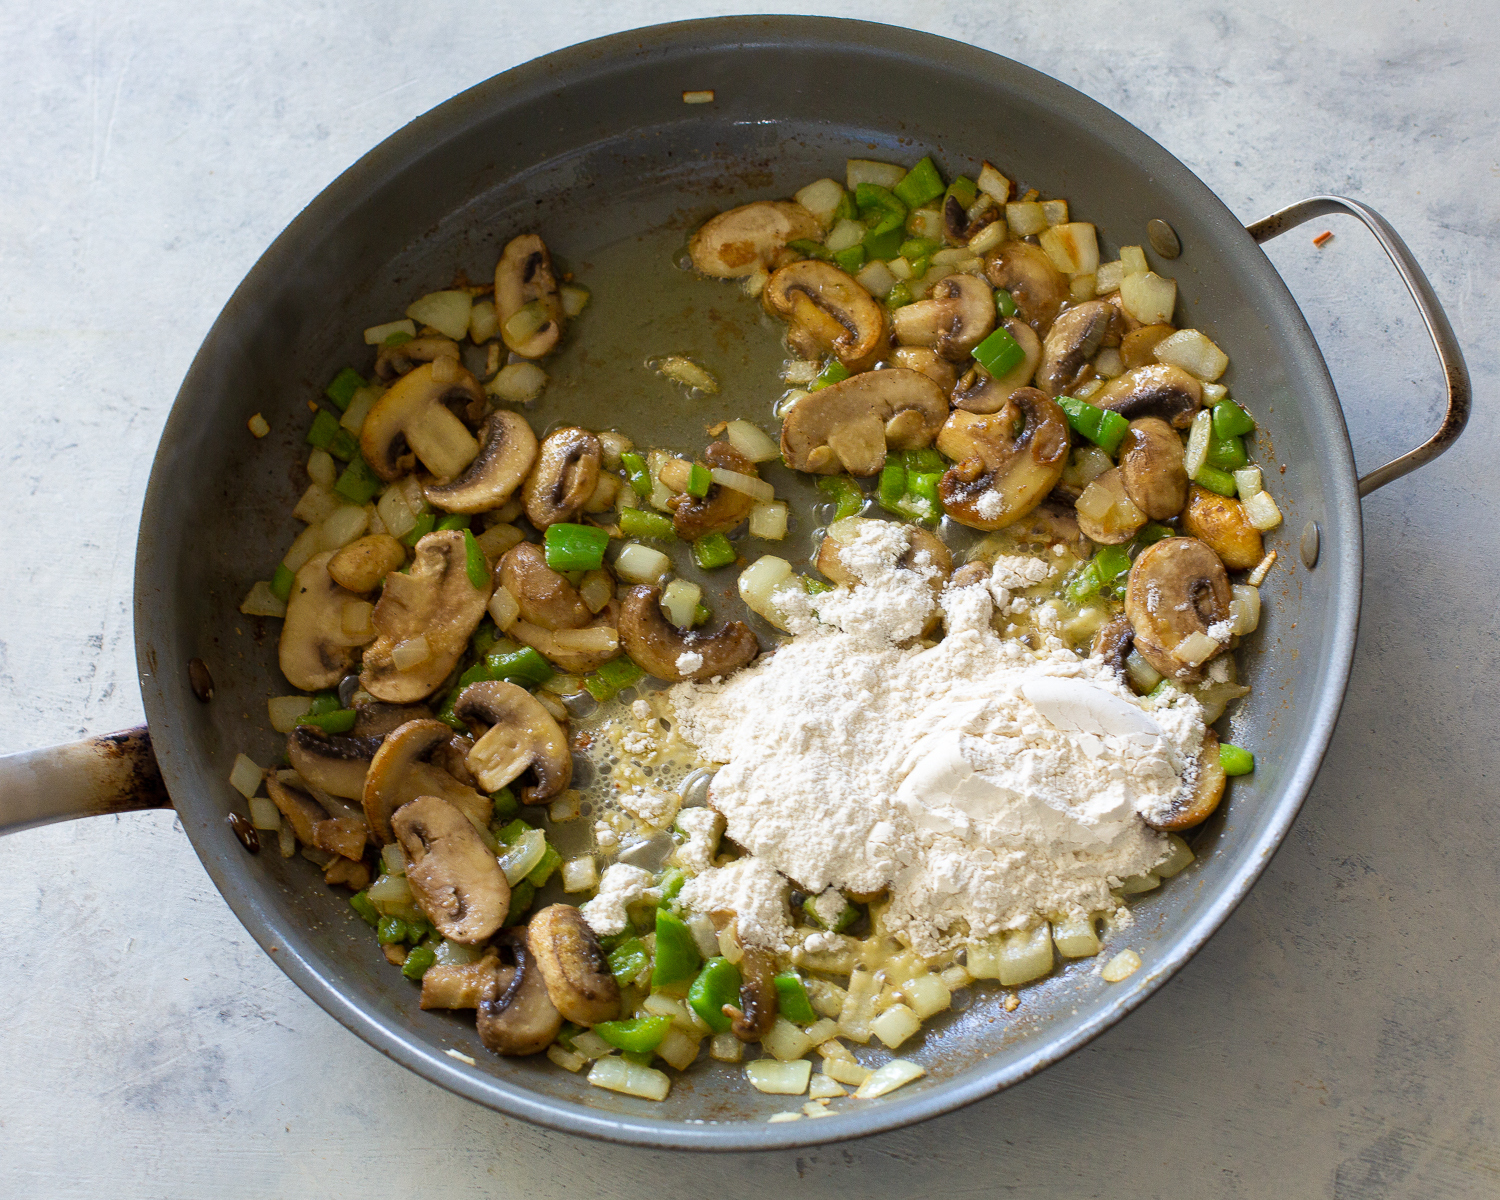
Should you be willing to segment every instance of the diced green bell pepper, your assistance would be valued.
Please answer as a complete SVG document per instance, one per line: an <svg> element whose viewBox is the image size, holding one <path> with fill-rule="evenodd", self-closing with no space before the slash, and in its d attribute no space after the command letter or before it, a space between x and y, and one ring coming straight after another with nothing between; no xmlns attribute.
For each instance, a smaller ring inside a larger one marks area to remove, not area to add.
<svg viewBox="0 0 1500 1200"><path fill-rule="evenodd" d="M738 967L723 957L714 957L707 961L689 989L687 1003L714 1033L729 1032L732 1020L721 1011L726 1004L739 1006L742 978Z"/></svg>
<svg viewBox="0 0 1500 1200"><path fill-rule="evenodd" d="M801 583L805 593L812 595L822 594L835 590L835 586L828 582L803 575Z"/></svg>
<svg viewBox="0 0 1500 1200"><path fill-rule="evenodd" d="M1238 492L1233 476L1230 472L1220 469L1205 462L1193 477L1194 482L1208 490L1227 497L1234 497Z"/></svg>
<svg viewBox="0 0 1500 1200"><path fill-rule="evenodd" d="M270 587L273 594L284 603L288 601L295 579L295 574L283 563L279 563L270 583Z"/></svg>
<svg viewBox="0 0 1500 1200"><path fill-rule="evenodd" d="M1014 316L1018 310L1011 292L1005 289L997 289L995 296L997 311L1001 319L1006 319Z"/></svg>
<svg viewBox="0 0 1500 1200"><path fill-rule="evenodd" d="M686 872L674 867L669 869L664 872L658 885L660 891L661 905L670 906L680 892L687 880Z"/></svg>
<svg viewBox="0 0 1500 1200"><path fill-rule="evenodd" d="M851 377L851 372L835 359L827 363L809 386L808 391L813 392L817 391L834 383L841 382Z"/></svg>
<svg viewBox="0 0 1500 1200"><path fill-rule="evenodd" d="M539 888L545 885L548 880L560 865L562 861L561 855L548 841L545 845L544 854L538 863L524 878L535 887Z"/></svg>
<svg viewBox="0 0 1500 1200"><path fill-rule="evenodd" d="M695 540L692 545L692 551L695 562L701 569L708 570L730 565L737 557L736 552L726 536L722 533L712 533Z"/></svg>
<svg viewBox="0 0 1500 1200"><path fill-rule="evenodd" d="M611 971L620 983L627 983L638 977L650 963L650 956L641 940L636 937L630 937L609 953L608 960Z"/></svg>
<svg viewBox="0 0 1500 1200"><path fill-rule="evenodd" d="M899 255L914 263L919 260L925 259L930 260L931 256L942 248L942 244L932 239L923 237L913 237L905 240L899 248Z"/></svg>
<svg viewBox="0 0 1500 1200"><path fill-rule="evenodd" d="M584 677L584 687L595 700L603 702L612 698L620 691L637 683L646 674L633 660L623 655L601 665L596 672Z"/></svg>
<svg viewBox="0 0 1500 1200"><path fill-rule="evenodd" d="M528 879L523 879L511 888L511 900L505 923L506 927L517 924L526 913L535 898L536 888Z"/></svg>
<svg viewBox="0 0 1500 1200"><path fill-rule="evenodd" d="M325 395L341 412L347 409L355 393L367 384L365 378L352 368L344 367L334 378L325 390Z"/></svg>
<svg viewBox="0 0 1500 1200"><path fill-rule="evenodd" d="M819 476L816 486L836 503L836 508L830 523L838 521L857 514L864 508L865 495L853 478L847 475Z"/></svg>
<svg viewBox="0 0 1500 1200"><path fill-rule="evenodd" d="M596 526L561 522L548 526L544 538L546 566L557 572L597 570L602 566L604 552L610 538L604 529Z"/></svg>
<svg viewBox="0 0 1500 1200"><path fill-rule="evenodd" d="M377 939L380 945L400 944L406 941L410 935L406 922L400 918L391 916L380 917L377 927Z"/></svg>
<svg viewBox="0 0 1500 1200"><path fill-rule="evenodd" d="M1101 583L1107 583L1130 569L1131 561L1128 549L1122 545L1108 545L1100 548L1092 560Z"/></svg>
<svg viewBox="0 0 1500 1200"><path fill-rule="evenodd" d="M399 539L405 545L410 548L415 547L420 539L433 531L437 519L434 513L426 512L417 515L414 527Z"/></svg>
<svg viewBox="0 0 1500 1200"><path fill-rule="evenodd" d="M629 1053L648 1054L658 1047L671 1025L671 1018L663 1014L630 1019L602 1022L593 1026L593 1031L609 1044Z"/></svg>
<svg viewBox="0 0 1500 1200"><path fill-rule="evenodd" d="M890 452L878 478L877 493L879 504L888 511L896 512L899 503L906 490L906 471L901 454Z"/></svg>
<svg viewBox="0 0 1500 1200"><path fill-rule="evenodd" d="M1254 755L1249 751L1236 745L1225 742L1220 742L1220 764L1226 775L1235 776L1248 774L1254 771Z"/></svg>
<svg viewBox="0 0 1500 1200"><path fill-rule="evenodd" d="M316 714L310 712L299 719L297 724L315 726L330 734L347 734L354 726L357 716L355 709L336 709L328 712Z"/></svg>
<svg viewBox="0 0 1500 1200"><path fill-rule="evenodd" d="M1209 466L1230 472L1246 465L1249 459L1240 436L1231 435L1227 437L1211 437L1205 461Z"/></svg>
<svg viewBox="0 0 1500 1200"><path fill-rule="evenodd" d="M670 518L660 513L638 508L627 508L619 512L619 524L623 535L632 538L646 538L662 540L674 540L676 536L674 525Z"/></svg>
<svg viewBox="0 0 1500 1200"><path fill-rule="evenodd" d="M656 911L655 928L656 939L651 984L652 991L664 991L685 994L699 970L702 960L692 933L681 919L660 906Z"/></svg>
<svg viewBox="0 0 1500 1200"><path fill-rule="evenodd" d="M1005 328L996 328L973 349L973 357L991 377L999 379L1026 360L1026 353Z"/></svg>
<svg viewBox="0 0 1500 1200"><path fill-rule="evenodd" d="M348 432L342 428L337 418L326 410L319 410L313 420L305 439L310 444L326 450L335 457L348 463L358 452L358 445Z"/></svg>
<svg viewBox="0 0 1500 1200"><path fill-rule="evenodd" d="M1129 422L1117 412L1100 408L1085 401L1063 396L1056 401L1066 414L1070 428L1113 456L1129 427Z"/></svg>
<svg viewBox="0 0 1500 1200"><path fill-rule="evenodd" d="M626 451L621 454L621 462L632 490L641 498L648 498L652 491L652 484L645 458L636 451Z"/></svg>
<svg viewBox="0 0 1500 1200"><path fill-rule="evenodd" d="M552 666L534 648L525 647L514 651L493 651L484 659L491 680L508 680L527 687L533 687L545 682L554 674Z"/></svg>
<svg viewBox="0 0 1500 1200"><path fill-rule="evenodd" d="M892 189L897 198L910 208L919 207L943 194L945 189L940 175L930 156L922 159Z"/></svg>
<svg viewBox="0 0 1500 1200"><path fill-rule="evenodd" d="M779 1012L790 1022L803 1025L810 1024L817 1020L817 1016L812 1007L800 975L794 969L776 974L773 981L777 993Z"/></svg>
<svg viewBox="0 0 1500 1200"><path fill-rule="evenodd" d="M357 505L365 505L373 499L383 485L383 481L375 473L361 454L357 453L341 473L334 486L334 492Z"/></svg>
<svg viewBox="0 0 1500 1200"><path fill-rule="evenodd" d="M471 530L465 526L463 532L465 551L465 566L468 580L477 591L484 591L489 587L491 573L488 561L483 551L479 546Z"/></svg>
<svg viewBox="0 0 1500 1200"><path fill-rule="evenodd" d="M833 253L833 262L841 269L850 274L854 274L862 268L866 261L866 250L861 242L842 250Z"/></svg>
<svg viewBox="0 0 1500 1200"><path fill-rule="evenodd" d="M1069 580L1065 588L1065 594L1068 600L1075 604L1080 605L1090 598L1098 594L1101 584L1098 567L1092 560L1080 567Z"/></svg>
<svg viewBox="0 0 1500 1200"><path fill-rule="evenodd" d="M351 896L349 902L352 909L371 927L377 927L381 918L379 913L369 899L366 889L358 892Z"/></svg>
<svg viewBox="0 0 1500 1200"><path fill-rule="evenodd" d="M788 248L809 258L825 261L832 261L833 254L823 243L808 239L793 239L786 244Z"/></svg>
<svg viewBox="0 0 1500 1200"><path fill-rule="evenodd" d="M694 462L691 467L686 490L688 494L699 498L706 496L713 482L709 469L701 463Z"/></svg>
<svg viewBox="0 0 1500 1200"><path fill-rule="evenodd" d="M1256 423L1245 410L1231 400L1226 399L1214 405L1212 411L1212 422L1215 434L1220 438L1226 438L1247 435L1255 431Z"/></svg>
<svg viewBox="0 0 1500 1200"><path fill-rule="evenodd" d="M416 946L409 950L406 959L401 969L403 975L409 980L420 981L428 969L436 963L436 953L432 948L425 946Z"/></svg>
<svg viewBox="0 0 1500 1200"><path fill-rule="evenodd" d="M498 791L490 794L493 807L493 820L508 821L515 818L519 811L519 803L513 791L508 787L503 787Z"/></svg>

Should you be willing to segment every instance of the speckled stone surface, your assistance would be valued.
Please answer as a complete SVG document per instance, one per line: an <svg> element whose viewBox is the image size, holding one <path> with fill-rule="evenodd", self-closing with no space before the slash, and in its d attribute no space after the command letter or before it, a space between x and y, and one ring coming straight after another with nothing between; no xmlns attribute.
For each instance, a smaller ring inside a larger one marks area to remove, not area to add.
<svg viewBox="0 0 1500 1200"><path fill-rule="evenodd" d="M1491 1197L1500 1193L1500 887L1495 744L1500 675L1495 564L1500 558L1494 466L1500 173L1496 105L1500 7L1461 0L1185 3L1148 10L1093 0L1048 7L868 1L813 10L910 24L986 46L1063 79L1123 114L1181 157L1247 222L1310 192L1341 191L1385 212L1426 267L1468 353L1477 393L1473 423L1454 453L1366 501L1366 602L1351 687L1326 764L1295 829L1251 896L1201 954L1150 1003L1091 1046L1009 1093L921 1127L823 1150L713 1160L598 1145L528 1127L452 1097L383 1059L311 1004L252 943L218 897L169 812L52 826L0 841L7 943L0 975L0 1193L8 1197L681 1196L718 1196ZM126 727L140 720L129 601L138 512L154 445L180 378L219 307L268 242L320 188L387 133L458 91L513 64L578 40L668 18L738 10L651 2L379 6L323 0L249 7L152 0L13 0L1 8L0 305L8 353L0 482L6 564L0 597L0 752ZM1372 243L1351 221L1329 220L1335 239L1315 251L1310 225L1269 247L1325 350L1366 468L1414 444L1437 419L1437 372L1414 311Z"/></svg>

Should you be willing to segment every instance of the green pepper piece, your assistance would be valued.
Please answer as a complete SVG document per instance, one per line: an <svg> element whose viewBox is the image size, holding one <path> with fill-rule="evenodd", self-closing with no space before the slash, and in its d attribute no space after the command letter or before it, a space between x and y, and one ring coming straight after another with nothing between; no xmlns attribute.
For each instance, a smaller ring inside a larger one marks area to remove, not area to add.
<svg viewBox="0 0 1500 1200"><path fill-rule="evenodd" d="M926 274L931 264L931 259L923 257L913 260L909 260L909 264L913 280L918 280Z"/></svg>
<svg viewBox="0 0 1500 1200"><path fill-rule="evenodd" d="M283 563L278 563L269 586L273 594L284 603L288 601L295 579L295 574Z"/></svg>
<svg viewBox="0 0 1500 1200"><path fill-rule="evenodd" d="M692 625L695 627L703 624L712 618L712 610L700 603L695 606Z"/></svg>
<svg viewBox="0 0 1500 1200"><path fill-rule="evenodd" d="M1102 583L1108 583L1124 572L1129 570L1131 563L1130 554L1124 545L1108 545L1100 548L1093 560L1098 577Z"/></svg>
<svg viewBox="0 0 1500 1200"><path fill-rule="evenodd" d="M862 511L865 501L864 493L851 476L845 475L819 476L815 485L835 502L836 508L830 523L845 519Z"/></svg>
<svg viewBox="0 0 1500 1200"><path fill-rule="evenodd" d="M647 968L651 958L639 937L631 937L608 953L608 961L611 971L620 983L627 983L638 977Z"/></svg>
<svg viewBox="0 0 1500 1200"><path fill-rule="evenodd" d="M809 239L793 239L786 244L788 248L807 257L823 261L831 261L833 256L831 251L822 243Z"/></svg>
<svg viewBox="0 0 1500 1200"><path fill-rule="evenodd" d="M531 646L514 651L493 651L484 659L491 680L508 680L527 687L533 687L545 682L554 674L553 667Z"/></svg>
<svg viewBox="0 0 1500 1200"><path fill-rule="evenodd" d="M1254 756L1250 751L1231 743L1220 742L1220 764L1226 775L1237 776L1252 773L1255 767Z"/></svg>
<svg viewBox="0 0 1500 1200"><path fill-rule="evenodd" d="M677 896L687 880L686 872L674 867L669 869L664 872L658 886L661 894L661 904L669 906Z"/></svg>
<svg viewBox="0 0 1500 1200"><path fill-rule="evenodd" d="M997 289L995 295L997 310L1001 319L1006 319L1014 316L1018 310L1011 292L1005 289Z"/></svg>
<svg viewBox="0 0 1500 1200"><path fill-rule="evenodd" d="M1136 535L1132 543L1137 552L1159 541L1169 537L1176 536L1175 531L1163 524L1152 522L1143 527Z"/></svg>
<svg viewBox="0 0 1500 1200"><path fill-rule="evenodd" d="M536 894L536 888L529 880L524 878L511 888L511 899L505 923L506 927L518 924L531 906Z"/></svg>
<svg viewBox="0 0 1500 1200"><path fill-rule="evenodd" d="M869 221L873 218L877 221L883 221L891 217L899 217L903 222L907 213L907 205L889 189L877 184L859 183L855 190L855 201L862 218Z"/></svg>
<svg viewBox="0 0 1500 1200"><path fill-rule="evenodd" d="M519 811L519 803L512 790L507 786L490 795L493 806L493 819L501 821L507 821L515 818Z"/></svg>
<svg viewBox="0 0 1500 1200"><path fill-rule="evenodd" d="M935 522L941 518L943 509L938 493L938 484L942 477L942 472L907 472L907 490L901 501L900 511L914 520L921 522Z"/></svg>
<svg viewBox="0 0 1500 1200"><path fill-rule="evenodd" d="M593 674L585 677L584 684L590 695L601 702L614 697L618 692L639 682L645 675L645 671L627 656L622 655L601 665Z"/></svg>
<svg viewBox="0 0 1500 1200"><path fill-rule="evenodd" d="M660 513L638 508L627 508L619 512L619 523L622 533L627 537L666 540L675 540L676 532L671 519Z"/></svg>
<svg viewBox="0 0 1500 1200"><path fill-rule="evenodd" d="M818 927L835 932L841 932L853 925L860 915L859 911L840 893L843 903L843 908L831 924L824 919L815 906L816 896L808 896L803 902L803 911Z"/></svg>
<svg viewBox="0 0 1500 1200"><path fill-rule="evenodd" d="M416 946L409 951L406 960L401 969L403 975L409 980L420 981L428 969L436 963L436 952L428 946Z"/></svg>
<svg viewBox="0 0 1500 1200"><path fill-rule="evenodd" d="M332 446L338 433L343 432L337 418L325 410L318 410L306 435L306 441L310 444L332 452Z"/></svg>
<svg viewBox="0 0 1500 1200"><path fill-rule="evenodd" d="M544 539L546 566L557 572L596 570L602 566L604 552L610 538L604 529L597 526L557 522L547 528Z"/></svg>
<svg viewBox="0 0 1500 1200"><path fill-rule="evenodd" d="M722 1012L724 1004L739 1006L742 978L738 967L723 957L714 957L707 961L689 989L688 1005L715 1034L729 1032L732 1020Z"/></svg>
<svg viewBox="0 0 1500 1200"><path fill-rule="evenodd" d="M347 409L355 393L367 384L365 378L352 368L344 366L325 389L325 395L341 412Z"/></svg>
<svg viewBox="0 0 1500 1200"><path fill-rule="evenodd" d="M851 377L851 372L835 359L830 361L820 372L809 386L809 392L815 392L834 383L840 382Z"/></svg>
<svg viewBox="0 0 1500 1200"><path fill-rule="evenodd" d="M894 311L913 302L913 297L909 288L903 280L895 284L885 298L885 303L888 310Z"/></svg>
<svg viewBox="0 0 1500 1200"><path fill-rule="evenodd" d="M1002 328L996 328L973 349L973 357L989 375L995 378L1001 378L1025 360L1026 354L1009 332Z"/></svg>
<svg viewBox="0 0 1500 1200"><path fill-rule="evenodd" d="M1068 599L1077 605L1099 593L1101 584L1098 567L1095 561L1091 560L1076 571L1066 586L1065 593Z"/></svg>
<svg viewBox="0 0 1500 1200"><path fill-rule="evenodd" d="M417 515L414 527L399 539L402 543L410 548L415 547L422 537L433 531L436 520L435 514L428 512Z"/></svg>
<svg viewBox="0 0 1500 1200"><path fill-rule="evenodd" d="M1205 463L1193 477L1194 482L1208 490L1227 497L1234 497L1237 493L1237 488L1232 474Z"/></svg>
<svg viewBox="0 0 1500 1200"><path fill-rule="evenodd" d="M470 638L469 647L470 655L475 658L483 658L497 642L501 640L501 635L490 618L484 617Z"/></svg>
<svg viewBox="0 0 1500 1200"><path fill-rule="evenodd" d="M925 237L912 237L905 240L899 248L899 255L914 263L919 260L930 259L932 255L942 248L942 243Z"/></svg>
<svg viewBox="0 0 1500 1200"><path fill-rule="evenodd" d="M1247 435L1255 431L1256 423L1244 409L1231 400L1226 399L1214 405L1212 409L1212 421L1215 434L1220 438L1226 438Z"/></svg>
<svg viewBox="0 0 1500 1200"><path fill-rule="evenodd" d="M692 549L694 560L701 569L708 570L732 564L737 556L735 549L723 533L713 533L693 541Z"/></svg>
<svg viewBox="0 0 1500 1200"><path fill-rule="evenodd" d="M656 943L651 981L651 991L663 991L684 994L699 970L702 960L692 933L683 921L660 906L656 911L655 924Z"/></svg>
<svg viewBox="0 0 1500 1200"><path fill-rule="evenodd" d="M841 220L851 220L857 218L859 214L854 197L850 192L844 191L833 214L833 224Z"/></svg>
<svg viewBox="0 0 1500 1200"><path fill-rule="evenodd" d="M894 194L908 207L913 208L923 205L943 194L945 189L940 175L930 156L922 158L893 189Z"/></svg>
<svg viewBox="0 0 1500 1200"><path fill-rule="evenodd" d="M778 995L778 1011L791 1023L803 1025L811 1024L817 1020L817 1016L812 1007L800 975L794 969L776 974L773 981Z"/></svg>
<svg viewBox="0 0 1500 1200"><path fill-rule="evenodd" d="M523 878L538 888L545 885L548 880L560 865L562 861L561 855L548 841L545 845L544 854L535 867Z"/></svg>
<svg viewBox="0 0 1500 1200"><path fill-rule="evenodd" d="M706 496L713 482L709 469L701 463L694 462L691 467L686 492L695 497L701 497Z"/></svg>
<svg viewBox="0 0 1500 1200"><path fill-rule="evenodd" d="M483 551L479 546L471 530L466 526L463 530L466 574L471 585L478 591L484 591L489 586L491 573L488 561Z"/></svg>
<svg viewBox="0 0 1500 1200"><path fill-rule="evenodd" d="M402 330L396 330L390 334L382 341L382 345L388 347L393 347L398 346L410 341L414 340L414 335Z"/></svg>
<svg viewBox="0 0 1500 1200"><path fill-rule="evenodd" d="M318 714L308 713L298 720L298 725L313 725L330 734L339 734L348 733L353 727L358 716L354 709L338 709L330 712Z"/></svg>
<svg viewBox="0 0 1500 1200"><path fill-rule="evenodd" d="M438 519L434 527L435 532L466 530L470 528L471 517L461 514L446 514Z"/></svg>
<svg viewBox="0 0 1500 1200"><path fill-rule="evenodd" d="M835 585L803 575L801 583L805 593L812 595L822 594L835 590Z"/></svg>
<svg viewBox="0 0 1500 1200"><path fill-rule="evenodd" d="M904 217L900 218L892 216L885 219L870 229L862 240L862 247L869 258L888 261L899 256L899 247L904 237Z"/></svg>
<svg viewBox="0 0 1500 1200"><path fill-rule="evenodd" d="M888 454L879 477L877 494L880 505L889 511L897 511L897 506L906 491L906 470L899 454L893 452Z"/></svg>
<svg viewBox="0 0 1500 1200"><path fill-rule="evenodd" d="M389 916L385 916L380 919L377 926L377 939L380 945L398 944L406 941L410 934L406 922L400 918Z"/></svg>
<svg viewBox="0 0 1500 1200"><path fill-rule="evenodd" d="M978 198L978 187L976 182L964 176L959 176L951 183L946 191L944 199L944 212L946 217L949 201L956 199L965 214L975 204Z"/></svg>
<svg viewBox="0 0 1500 1200"><path fill-rule="evenodd" d="M1205 460L1207 465L1229 471L1245 466L1249 460L1240 437L1233 435L1221 438L1217 437L1211 438Z"/></svg>
<svg viewBox="0 0 1500 1200"><path fill-rule="evenodd" d="M648 1054L659 1046L671 1025L671 1018L663 1014L630 1019L602 1022L593 1026L593 1031L611 1045L629 1053Z"/></svg>
<svg viewBox="0 0 1500 1200"><path fill-rule="evenodd" d="M322 715L336 711L341 707L338 698L337 692L332 690L319 691L314 695L308 713L314 716Z"/></svg>
<svg viewBox="0 0 1500 1200"><path fill-rule="evenodd" d="M859 243L839 251L834 252L832 257L835 264L847 273L853 274L859 271L866 261L866 252L863 244Z"/></svg>
<svg viewBox="0 0 1500 1200"><path fill-rule="evenodd" d="M902 452L903 465L908 473L943 473L949 464L935 448L929 446L913 449L909 449Z"/></svg>
<svg viewBox="0 0 1500 1200"><path fill-rule="evenodd" d="M454 707L463 690L463 686L456 686L449 691L436 715L436 719L448 725L456 731L463 734L470 734L471 732L465 722L458 717L454 711Z"/></svg>
<svg viewBox="0 0 1500 1200"><path fill-rule="evenodd" d="M334 486L334 492L355 504L361 506L370 502L384 484L360 454L357 453L340 475Z"/></svg>
<svg viewBox="0 0 1500 1200"><path fill-rule="evenodd" d="M349 902L352 909L371 927L377 927L380 920L380 914L368 897L368 890L364 889L351 896Z"/></svg>
<svg viewBox="0 0 1500 1200"><path fill-rule="evenodd" d="M634 451L626 451L621 454L621 463L631 487L640 498L648 498L652 491L652 482L645 458L639 453Z"/></svg>
<svg viewBox="0 0 1500 1200"><path fill-rule="evenodd" d="M1071 429L1097 445L1113 456L1129 427L1129 422L1117 412L1100 408L1085 401L1063 396L1056 400L1067 416Z"/></svg>
<svg viewBox="0 0 1500 1200"><path fill-rule="evenodd" d="M460 693L471 684L491 681L492 677L486 663L480 662L469 666L460 676L454 688L454 693Z"/></svg>
<svg viewBox="0 0 1500 1200"><path fill-rule="evenodd" d="M495 832L496 841L507 847L513 845L522 834L532 831L535 827L522 819L518 818L513 820Z"/></svg>

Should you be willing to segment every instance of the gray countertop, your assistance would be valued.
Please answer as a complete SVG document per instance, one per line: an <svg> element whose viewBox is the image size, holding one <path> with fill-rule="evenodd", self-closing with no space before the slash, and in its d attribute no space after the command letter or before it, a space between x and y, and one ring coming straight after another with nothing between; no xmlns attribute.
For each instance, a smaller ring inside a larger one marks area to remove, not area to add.
<svg viewBox="0 0 1500 1200"><path fill-rule="evenodd" d="M1500 498L1493 465L1500 226L1499 7L1454 0L1184 2L1141 15L1099 0L1050 7L864 2L815 10L914 25L996 50L1068 82L1122 114L1180 156L1247 222L1311 192L1344 192L1386 213L1425 266L1469 356L1477 402L1468 434L1450 455L1366 501L1366 600L1351 686L1328 758L1296 827L1252 894L1205 950L1146 1006L1071 1058L1005 1094L914 1129L812 1151L714 1160L599 1145L536 1129L457 1099L383 1059L308 1001L253 944L218 897L169 811L75 822L0 840L8 943L0 976L0 1193L16 1197L301 1196L759 1196L797 1186L810 1195L1472 1197L1500 1194L1500 939L1495 750L1500 664L1495 588ZM231 289L299 208L364 151L411 118L496 71L575 41L672 17L736 11L650 2L388 6L321 0L262 6L15 0L0 9L7 68L0 76L0 312L11 337L0 483L7 565L0 593L0 752L131 726L140 720L129 603L138 513L154 446L182 373ZM1328 356L1365 469L1417 443L1438 420L1438 373L1415 312L1374 244L1353 222L1332 218L1269 247Z"/></svg>

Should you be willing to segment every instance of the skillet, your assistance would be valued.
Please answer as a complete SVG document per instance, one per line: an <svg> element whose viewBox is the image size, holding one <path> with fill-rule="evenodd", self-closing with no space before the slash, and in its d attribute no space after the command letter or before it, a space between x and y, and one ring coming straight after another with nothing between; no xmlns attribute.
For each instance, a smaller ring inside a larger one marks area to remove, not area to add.
<svg viewBox="0 0 1500 1200"><path fill-rule="evenodd" d="M1252 886L1294 819L1327 745L1347 681L1360 605L1360 497L1438 455L1463 431L1469 384L1454 336L1422 273L1388 223L1357 201L1314 196L1245 229L1199 180L1146 136L1084 96L1023 66L954 42L892 27L817 18L737 17L661 26L589 42L519 67L461 94L392 136L338 179L277 239L231 299L194 360L163 433L143 511L136 571L136 649L149 728L0 760L0 829L172 802L213 881L254 937L316 1002L374 1046L432 1081L495 1109L565 1131L649 1146L728 1150L800 1146L879 1132L947 1111L1023 1079L1089 1040L1143 1001L1199 948ZM386 964L338 890L324 888L303 860L247 854L224 820L241 803L226 781L236 752L269 762L279 749L261 714L264 697L287 690L275 667L275 626L237 613L249 581L267 577L292 537L307 402L343 364L369 367L358 331L399 314L413 296L447 285L456 270L484 279L509 236L536 228L596 295L532 420L540 433L564 415L592 428L620 427L645 444L701 446L703 425L741 414L768 423L779 336L731 286L695 280L670 265L672 252L711 211L757 198L785 196L854 155L908 162L931 152L948 176L976 171L981 154L1099 225L1107 247L1143 242L1152 218L1170 223L1185 250L1162 269L1180 282L1179 321L1203 328L1235 361L1226 383L1262 422L1256 458L1286 468L1274 489L1287 521L1268 541L1282 556L1266 587L1266 615L1243 670L1255 690L1228 721L1230 739L1256 748L1259 766L1194 840L1198 863L1138 906L1129 941L1146 966L1120 985L1103 984L1086 961L1026 989L1018 1012L1006 1015L992 994L932 1025L914 1056L929 1074L885 1099L825 1120L765 1124L790 1101L749 1090L737 1068L698 1065L661 1106L598 1090L540 1060L500 1060L480 1049L471 1021L417 1010L416 989ZM1391 257L1423 315L1446 374L1448 400L1442 429L1415 450L1357 480L1338 399L1304 319L1256 243L1333 211L1360 218ZM668 398L641 360L661 352L695 353L727 381L715 408ZM201 701L187 665L206 663L214 695ZM274 432L258 443L244 429L251 413L264 413ZM714 89L711 104L684 105L683 90Z"/></svg>

